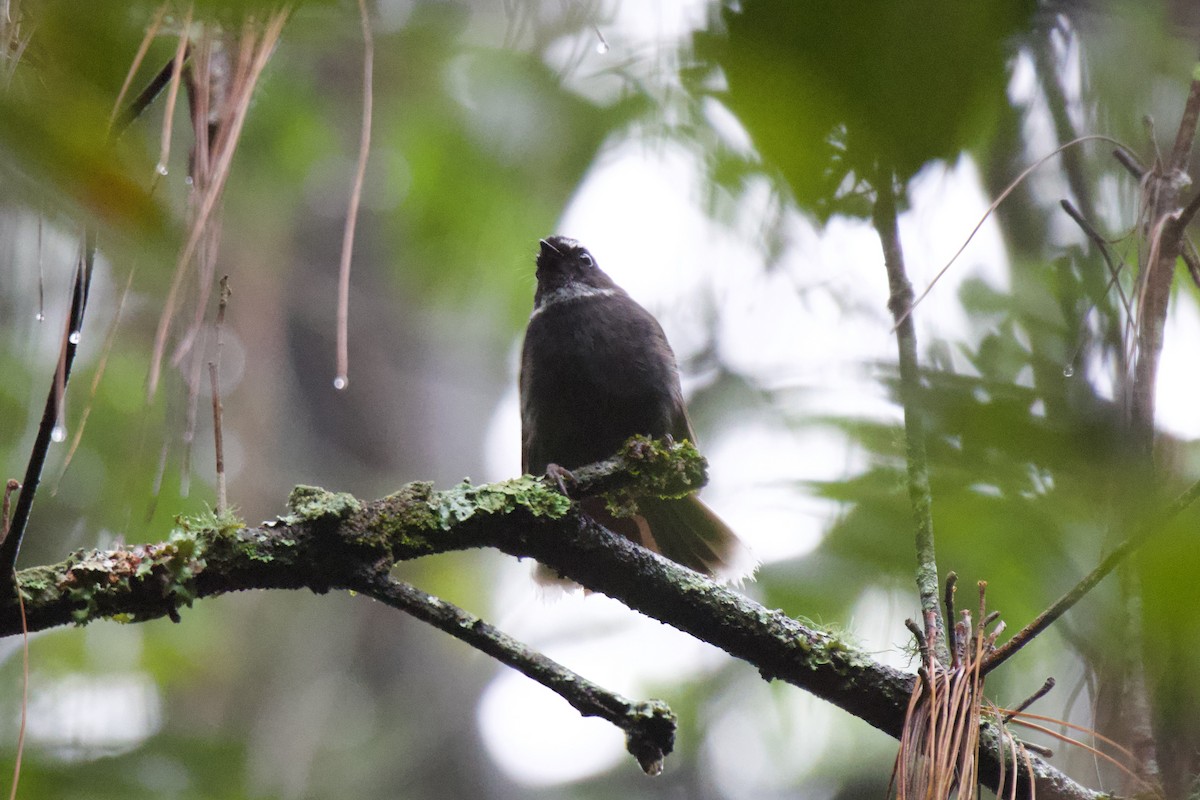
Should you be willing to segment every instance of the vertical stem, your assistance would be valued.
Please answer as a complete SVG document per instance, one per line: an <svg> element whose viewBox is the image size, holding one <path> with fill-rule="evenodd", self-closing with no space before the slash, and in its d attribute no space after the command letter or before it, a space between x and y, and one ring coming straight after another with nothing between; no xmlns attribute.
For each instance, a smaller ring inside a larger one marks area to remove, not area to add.
<svg viewBox="0 0 1200 800"><path fill-rule="evenodd" d="M77 271L68 323L63 334L62 355L56 366L46 403L9 528L0 546L0 586L12 586L16 561L51 442L54 429L59 421L60 392L65 392L79 339L71 334L81 331L84 313L88 297L95 256L95 232L89 229L85 234L83 253Z"/></svg>
<svg viewBox="0 0 1200 800"><path fill-rule="evenodd" d="M1175 268L1182 251L1185 227L1196 210L1194 202L1181 211L1181 190L1190 183L1187 173L1200 116L1200 79L1193 79L1168 163L1146 175L1149 204L1143 211L1148 245L1140 255L1136 361L1133 366L1129 423L1134 459L1133 469L1127 477L1139 491L1156 491L1154 452L1157 377ZM1139 582L1142 575L1130 570L1125 576L1127 586L1122 636L1128 647L1119 662L1116 690L1121 704L1119 722L1137 759L1139 777L1153 784L1165 780L1169 790L1180 781L1179 764L1170 764L1172 742L1165 738L1159 742L1154 735L1150 688L1146 674L1146 661L1155 656L1147 651ZM1160 745L1169 762L1160 764Z"/></svg>
<svg viewBox="0 0 1200 800"><path fill-rule="evenodd" d="M888 307L896 323L901 399L904 410L908 490L915 525L917 565L916 579L924 620L934 630L926 632L933 640L930 644L944 661L947 655L945 630L939 604L939 583L935 554L929 473L925 444L924 424L918 407L920 382L916 336L911 308L914 297L912 286L907 277L898 230L894 179L891 170L882 170L876 182L877 195L873 216L873 223L881 242L889 284Z"/></svg>
<svg viewBox="0 0 1200 800"><path fill-rule="evenodd" d="M337 319L337 340L335 388L344 389L348 384L348 326L350 275L355 229L370 148L373 105L373 68L374 46L369 15L364 0L358 0L364 44L363 69L363 92L362 123L359 152L344 230L339 273Z"/></svg>
<svg viewBox="0 0 1200 800"><path fill-rule="evenodd" d="M1169 164L1164 175L1152 174L1154 204L1145 211L1150 222L1148 251L1140 268L1142 291L1139 301L1137 356L1134 369L1130 420L1137 455L1147 463L1152 459L1157 375L1164 338L1164 330L1175 267L1182 248L1183 228L1189 220L1178 216L1180 189L1189 183L1186 173L1200 116L1200 80L1193 80Z"/></svg>
<svg viewBox="0 0 1200 800"><path fill-rule="evenodd" d="M208 367L210 382L213 414L216 475L216 489L217 493L215 510L218 515L222 514L227 508L227 498L223 451L222 420L222 408L218 375L218 368L215 361L208 361Z"/></svg>
<svg viewBox="0 0 1200 800"><path fill-rule="evenodd" d="M223 411L218 373L223 343L222 333L226 309L231 293L227 276L223 276L220 282L220 290L218 310L215 325L215 336L216 340L214 360L208 363L212 399L216 474L217 486L216 512L221 515L227 508L227 488L224 461L222 423Z"/></svg>

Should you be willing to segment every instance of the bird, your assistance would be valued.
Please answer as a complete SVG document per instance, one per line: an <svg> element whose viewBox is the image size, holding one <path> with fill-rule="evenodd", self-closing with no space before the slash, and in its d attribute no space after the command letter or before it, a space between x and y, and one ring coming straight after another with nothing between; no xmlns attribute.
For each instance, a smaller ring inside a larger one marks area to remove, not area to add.
<svg viewBox="0 0 1200 800"><path fill-rule="evenodd" d="M682 394L676 358L658 321L601 270L592 254L575 239L556 235L541 239L536 262L537 288L522 347L519 387L522 433L522 470L527 474L548 474L559 479L575 468L613 456L634 434L697 443ZM681 499L639 498L636 516L616 517L607 511L602 498L584 498L581 508L601 525L686 567L721 580L740 580L753 571L754 559L734 531L693 493ZM552 569L539 564L533 577L541 585L572 585Z"/></svg>

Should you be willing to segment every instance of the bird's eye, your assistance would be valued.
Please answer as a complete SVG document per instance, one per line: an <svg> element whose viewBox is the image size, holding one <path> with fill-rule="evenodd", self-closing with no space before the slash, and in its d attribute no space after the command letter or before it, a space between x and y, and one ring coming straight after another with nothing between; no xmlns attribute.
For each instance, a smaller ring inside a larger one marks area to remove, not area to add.
<svg viewBox="0 0 1200 800"><path fill-rule="evenodd" d="M579 257L580 262L586 267L590 267L594 266L594 262L592 256L586 252L582 252Z"/></svg>

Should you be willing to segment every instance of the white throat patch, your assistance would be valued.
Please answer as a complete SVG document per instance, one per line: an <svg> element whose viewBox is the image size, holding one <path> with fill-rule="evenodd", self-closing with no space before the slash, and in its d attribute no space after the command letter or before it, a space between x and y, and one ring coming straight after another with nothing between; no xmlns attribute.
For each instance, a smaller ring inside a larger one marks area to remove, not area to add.
<svg viewBox="0 0 1200 800"><path fill-rule="evenodd" d="M613 296L617 294L618 290L614 288L598 288L579 283L572 283L555 290L544 296L531 313L530 320L534 319L549 307L562 303L588 298Z"/></svg>

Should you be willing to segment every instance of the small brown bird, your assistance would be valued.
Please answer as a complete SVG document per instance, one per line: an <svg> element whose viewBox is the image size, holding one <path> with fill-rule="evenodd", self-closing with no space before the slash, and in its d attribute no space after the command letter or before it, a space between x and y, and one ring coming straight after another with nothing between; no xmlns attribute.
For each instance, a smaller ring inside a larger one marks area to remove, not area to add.
<svg viewBox="0 0 1200 800"><path fill-rule="evenodd" d="M524 341L520 372L523 471L538 474L558 468L569 470L610 457L634 434L696 441L683 400L675 357L658 322L598 267L593 256L574 239L556 236L541 240L537 264L537 290ZM681 499L644 498L638 501L639 516L615 518L598 498L584 499L582 508L602 525L691 569L723 579L740 579L753 569L753 559L733 531L694 494ZM542 584L563 582L560 576L540 564L535 578Z"/></svg>

